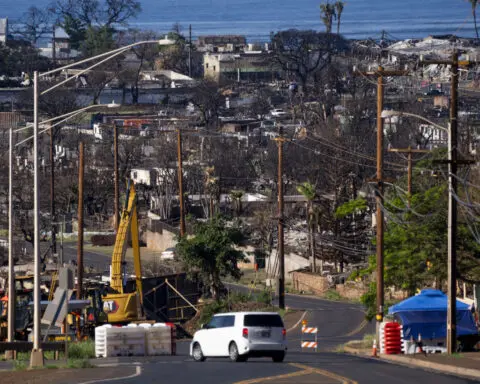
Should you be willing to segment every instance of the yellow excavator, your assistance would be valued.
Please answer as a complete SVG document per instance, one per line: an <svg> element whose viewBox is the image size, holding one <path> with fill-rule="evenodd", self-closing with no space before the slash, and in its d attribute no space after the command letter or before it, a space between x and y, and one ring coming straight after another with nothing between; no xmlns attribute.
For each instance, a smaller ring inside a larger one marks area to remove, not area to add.
<svg viewBox="0 0 480 384"><path fill-rule="evenodd" d="M137 196L133 182L129 179L127 187L127 192L125 202L117 232L114 249L112 257L111 270L110 292L103 297L103 310L107 316L108 323L128 323L134 321L138 321L144 319L143 312L142 273L141 268L139 238L138 220L137 211ZM129 231L131 234L131 238L133 251L134 265L136 280L136 291L129 293L124 292L124 262L128 239Z"/></svg>

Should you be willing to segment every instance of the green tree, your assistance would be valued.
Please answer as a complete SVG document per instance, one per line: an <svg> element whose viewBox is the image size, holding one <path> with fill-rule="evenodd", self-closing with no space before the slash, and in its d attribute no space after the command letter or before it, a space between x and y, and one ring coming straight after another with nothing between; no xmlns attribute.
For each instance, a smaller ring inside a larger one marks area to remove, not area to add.
<svg viewBox="0 0 480 384"><path fill-rule="evenodd" d="M116 43L113 35L114 31L112 28L105 26L100 27L96 26L89 26L86 31L85 38L81 45L82 53L84 57L91 57L111 50L116 48ZM87 80L93 91L93 103L97 104L101 93L110 81L117 77L120 70L120 55L116 58L100 65L88 73Z"/></svg>
<svg viewBox="0 0 480 384"><path fill-rule="evenodd" d="M236 262L244 260L244 253L233 247L243 241L243 235L237 226L228 226L224 220L217 216L210 221L206 222L196 222L193 227L194 236L185 236L179 239L177 246L178 255L184 264L188 273L191 277L198 278L208 287L214 299L219 300L221 296L221 291L223 286L222 279L229 276L239 280L241 273Z"/></svg>
<svg viewBox="0 0 480 384"><path fill-rule="evenodd" d="M442 287L447 277L447 189L445 185L431 187L423 192L412 195L412 210L407 210L406 197L395 198L384 204L395 219L388 222L384 238L384 257L385 267L384 278L385 286L404 290L410 296L414 295L418 290L429 286ZM457 266L459 279L468 282L477 282L480 277L480 245L474 241L473 237L464 223L459 222L457 244L458 261ZM367 308L367 312L372 316L375 312L375 283L372 284L368 292L362 299ZM372 274L376 268L376 257L372 256L369 262L369 266L362 274Z"/></svg>
<svg viewBox="0 0 480 384"><path fill-rule="evenodd" d="M103 27L89 26L86 31L84 40L81 47L82 52L85 57L89 57L97 55L111 50L116 47L115 41L113 36L114 30L111 28L104 26Z"/></svg>
<svg viewBox="0 0 480 384"><path fill-rule="evenodd" d="M239 217L242 211L242 199L245 194L245 192L241 190L234 190L230 191L230 196L234 203L236 216Z"/></svg>
<svg viewBox="0 0 480 384"><path fill-rule="evenodd" d="M342 1L336 1L334 6L335 6L336 17L337 21L337 34L340 34L341 17L342 15L345 3Z"/></svg>
<svg viewBox="0 0 480 384"><path fill-rule="evenodd" d="M310 254L311 264L311 268L312 272L316 272L315 242L314 236L315 226L318 221L313 205L313 202L316 196L316 189L314 185L308 182L305 182L297 186L297 191L301 194L306 198L306 210L308 230L308 239Z"/></svg>
<svg viewBox="0 0 480 384"><path fill-rule="evenodd" d="M71 41L73 47L79 47L85 39L87 31L90 27L113 29L119 26L124 27L128 25L128 20L137 16L141 9L141 3L135 0L56 0L51 6L49 10L58 17L59 23L70 37Z"/></svg>

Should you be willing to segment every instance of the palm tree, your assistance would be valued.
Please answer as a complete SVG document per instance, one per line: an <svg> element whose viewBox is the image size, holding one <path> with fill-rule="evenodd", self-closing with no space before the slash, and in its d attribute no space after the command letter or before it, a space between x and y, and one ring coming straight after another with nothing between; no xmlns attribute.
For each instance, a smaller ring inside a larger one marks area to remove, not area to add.
<svg viewBox="0 0 480 384"><path fill-rule="evenodd" d="M315 221L315 211L313 207L313 201L316 197L316 193L315 186L308 182L305 182L297 186L297 191L305 197L307 201L306 203L307 213L308 235L308 239L310 252L311 264L311 269L315 274L316 270L315 246L314 235L313 236L316 219Z"/></svg>
<svg viewBox="0 0 480 384"><path fill-rule="evenodd" d="M470 3L472 8L472 13L474 21L474 26L476 34L477 40L479 39L479 35L477 26L476 13L476 8L478 4L478 0L469 0Z"/></svg>
<svg viewBox="0 0 480 384"><path fill-rule="evenodd" d="M320 16L322 21L325 25L326 29L326 33L331 33L333 23L333 19L335 16L335 9L334 5L327 2L326 4L320 4L321 15Z"/></svg>
<svg viewBox="0 0 480 384"><path fill-rule="evenodd" d="M242 211L242 199L245 193L241 190L233 190L230 192L230 196L233 201L234 201L235 207L235 211L237 216L241 216L240 215Z"/></svg>
<svg viewBox="0 0 480 384"><path fill-rule="evenodd" d="M345 3L342 1L336 1L335 3L335 7L337 23L337 35L341 34L340 33L341 16L344 8Z"/></svg>

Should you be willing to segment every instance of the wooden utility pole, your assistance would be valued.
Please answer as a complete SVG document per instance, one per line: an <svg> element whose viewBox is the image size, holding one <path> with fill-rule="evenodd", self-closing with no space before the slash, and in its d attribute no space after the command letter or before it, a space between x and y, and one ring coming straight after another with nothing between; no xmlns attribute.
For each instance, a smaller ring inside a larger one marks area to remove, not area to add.
<svg viewBox="0 0 480 384"><path fill-rule="evenodd" d="M114 147L114 224L115 232L119 231L118 230L119 222L119 184L118 161L118 130L117 125L115 122L113 125Z"/></svg>
<svg viewBox="0 0 480 384"><path fill-rule="evenodd" d="M278 146L278 180L277 184L278 194L278 247L279 269L278 289L279 297L279 308L284 309L285 307L285 267L284 244L284 201L283 190L284 186L283 181L283 145L286 140L282 135L283 131L281 126L279 132L279 136L275 140Z"/></svg>
<svg viewBox="0 0 480 384"><path fill-rule="evenodd" d="M54 23L52 27L52 62L55 67L56 64L56 24Z"/></svg>
<svg viewBox="0 0 480 384"><path fill-rule="evenodd" d="M51 226L51 248L52 256L57 253L56 246L56 226L55 221L56 223L55 210L55 178L54 149L55 151L54 144L54 130L51 126L49 130L50 136L50 181L50 204Z"/></svg>
<svg viewBox="0 0 480 384"><path fill-rule="evenodd" d="M379 324L383 321L384 303L384 235L383 231L384 227L383 198L383 184L385 180L383 178L383 122L382 116L384 97L384 77L401 76L408 75L409 71L390 71L386 70L380 65L376 71L370 72L357 72L357 74L368 77L377 77L377 172L375 181L377 185L376 196L376 259L377 269L376 273L377 289L377 299L376 297L377 311L376 317L377 323L377 339L379 334Z"/></svg>
<svg viewBox="0 0 480 384"><path fill-rule="evenodd" d="M178 181L179 195L180 217L180 236L183 237L186 231L185 224L184 200L183 183L183 177L182 154L182 144L181 129L177 127L177 145L178 167Z"/></svg>
<svg viewBox="0 0 480 384"><path fill-rule="evenodd" d="M189 40L188 61L189 77L193 76L192 75L192 26L190 23L189 28Z"/></svg>
<svg viewBox="0 0 480 384"><path fill-rule="evenodd" d="M448 219L448 279L447 324L447 353L452 354L457 352L456 345L457 332L456 327L457 322L456 315L456 286L457 282L456 275L457 272L456 267L457 258L456 251L457 227L457 203L455 199L457 192L457 180L456 178L458 165L475 163L471 160L458 160L458 144L457 140L458 132L458 70L460 65L469 65L469 62L459 62L459 53L455 49L451 60L425 61L421 61L422 65L438 64L439 65L447 65L451 67L451 84L450 107L450 122L448 140L448 160L439 162L448 164L448 187L449 192Z"/></svg>
<svg viewBox="0 0 480 384"><path fill-rule="evenodd" d="M409 146L408 148L404 149L400 149L394 148L388 149L389 152L404 153L406 153L408 157L407 156L408 168L408 208L412 207L411 206L411 198L413 193L412 178L413 165L412 162L412 154L417 153L427 153L431 152L430 150L420 149L413 149Z"/></svg>
<svg viewBox="0 0 480 384"><path fill-rule="evenodd" d="M84 190L84 143L80 141L79 152L79 160L78 183L79 186L78 191L78 231L77 254L77 299L81 299L83 286L82 287L83 279L83 230L84 222L83 218L84 214L83 210Z"/></svg>

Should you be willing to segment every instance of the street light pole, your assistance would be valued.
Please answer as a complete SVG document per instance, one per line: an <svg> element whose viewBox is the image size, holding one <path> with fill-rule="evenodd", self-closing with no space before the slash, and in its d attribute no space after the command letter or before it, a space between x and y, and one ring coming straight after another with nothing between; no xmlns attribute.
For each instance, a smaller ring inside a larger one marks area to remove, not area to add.
<svg viewBox="0 0 480 384"><path fill-rule="evenodd" d="M40 285L40 263L39 240L39 192L38 175L39 171L38 166L38 135L39 131L38 112L38 97L47 93L84 73L125 52L129 49L138 45L158 43L160 41L141 41L76 62L39 74L38 71L34 71L34 99L33 106L34 124L33 122L34 133L33 137L34 143L34 214L34 291L33 346L30 363L30 367L43 367L44 363L43 354L40 344L41 331L40 326L40 316L41 312L40 303L41 298ZM69 68L98 59L103 58L102 60L79 72L75 76L62 81L39 93L38 84L38 80L39 76L45 77ZM88 107L83 109L85 111Z"/></svg>
<svg viewBox="0 0 480 384"><path fill-rule="evenodd" d="M279 269L278 289L279 301L279 308L285 309L285 267L284 244L284 202L283 187L284 189L283 180L283 146L285 139L282 135L284 130L280 126L279 133L279 137L274 140L277 141L278 149L278 180L277 184L278 194L278 247Z"/></svg>
<svg viewBox="0 0 480 384"><path fill-rule="evenodd" d="M39 189L38 178L39 174L38 161L38 128L38 71L34 71L34 108L33 106L34 130L34 195L34 210L33 214L34 218L34 288L34 307L33 330L33 348L31 354L30 367L43 367L44 361L43 352L40 345L41 332L40 325L40 303L41 299L40 284L40 263L39 240Z"/></svg>
<svg viewBox="0 0 480 384"><path fill-rule="evenodd" d="M8 329L7 342L14 342L15 322L15 280L13 256L13 148L13 128L11 125L9 133L9 145L10 149L9 154L9 195L8 218L9 231L8 238L8 304Z"/></svg>
<svg viewBox="0 0 480 384"><path fill-rule="evenodd" d="M451 89L450 112L450 133L448 136L448 188L449 201L448 216L448 300L447 323L447 350L448 354L452 354L456 352L456 338L457 334L456 329L456 259L457 217L457 203L454 196L457 192L457 182L456 178L457 170L457 116L458 102L457 98L458 88L458 53L454 52L452 60L451 73Z"/></svg>
<svg viewBox="0 0 480 384"><path fill-rule="evenodd" d="M117 125L114 121L113 125L114 155L114 224L115 232L119 231L118 230L119 222L119 183L118 160L118 130Z"/></svg>
<svg viewBox="0 0 480 384"><path fill-rule="evenodd" d="M182 154L182 141L181 130L179 126L177 129L177 146L178 168L178 177L179 197L180 219L180 236L182 237L186 234L185 217L184 197L183 186L183 177Z"/></svg>
<svg viewBox="0 0 480 384"><path fill-rule="evenodd" d="M55 210L55 179L54 177L55 173L55 169L54 158L55 160L54 152L55 148L54 147L54 129L52 126L50 129L50 191L50 204L51 224L52 222L51 229L51 247L52 258L57 253L56 240L56 226L55 221L56 223Z"/></svg>

